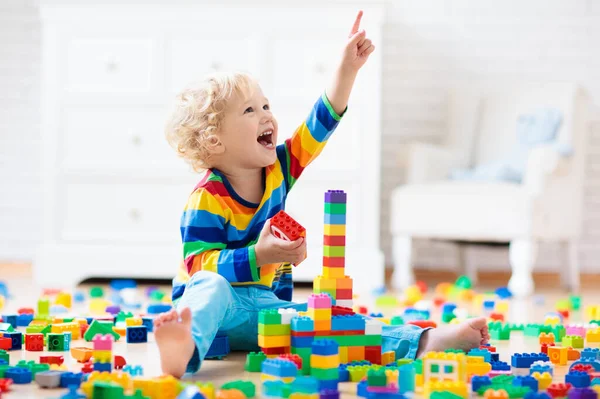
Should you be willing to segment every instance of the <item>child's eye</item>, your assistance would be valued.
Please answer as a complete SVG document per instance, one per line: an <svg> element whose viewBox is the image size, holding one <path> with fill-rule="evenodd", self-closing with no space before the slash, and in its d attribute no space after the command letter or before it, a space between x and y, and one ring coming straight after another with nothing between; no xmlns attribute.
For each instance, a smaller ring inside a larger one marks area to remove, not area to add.
<svg viewBox="0 0 600 399"><path fill-rule="evenodd" d="M253 112L253 108L252 107L248 107L244 112L244 114L249 112Z"/></svg>
<svg viewBox="0 0 600 399"><path fill-rule="evenodd" d="M269 104L265 104L263 107L264 110L269 110L270 108Z"/></svg>

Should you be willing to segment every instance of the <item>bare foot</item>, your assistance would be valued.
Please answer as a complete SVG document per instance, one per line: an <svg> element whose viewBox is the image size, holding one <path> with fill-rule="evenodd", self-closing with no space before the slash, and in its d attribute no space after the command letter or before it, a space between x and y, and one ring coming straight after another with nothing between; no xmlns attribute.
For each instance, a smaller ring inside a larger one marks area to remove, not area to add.
<svg viewBox="0 0 600 399"><path fill-rule="evenodd" d="M159 315L154 321L154 336L160 352L161 366L163 373L178 378L184 375L187 365L193 354L195 346L191 333L191 310L185 307L180 314L175 310Z"/></svg>
<svg viewBox="0 0 600 399"><path fill-rule="evenodd" d="M490 338L486 317L479 317L466 320L459 324L449 325L436 328L427 331L422 334L417 355L418 358L427 352L434 351L444 351L448 349L460 349L466 351L487 343Z"/></svg>

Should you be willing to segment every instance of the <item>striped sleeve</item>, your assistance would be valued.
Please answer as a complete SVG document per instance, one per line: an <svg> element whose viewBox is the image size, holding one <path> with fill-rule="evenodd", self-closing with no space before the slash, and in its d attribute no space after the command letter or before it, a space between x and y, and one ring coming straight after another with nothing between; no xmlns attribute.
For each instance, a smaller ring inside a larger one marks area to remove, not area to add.
<svg viewBox="0 0 600 399"><path fill-rule="evenodd" d="M342 117L335 112L324 92L314 105L306 120L297 128L293 135L277 148L278 157L281 164L288 190L291 189L304 170L322 151L327 141L338 125Z"/></svg>
<svg viewBox="0 0 600 399"><path fill-rule="evenodd" d="M185 266L190 276L201 270L215 272L221 275L231 283L252 282L260 280L260 273L257 265L254 245L235 249L227 249L227 224L226 211L223 207L223 203L206 189L198 188L189 198L181 220L181 233L183 244L183 253Z"/></svg>

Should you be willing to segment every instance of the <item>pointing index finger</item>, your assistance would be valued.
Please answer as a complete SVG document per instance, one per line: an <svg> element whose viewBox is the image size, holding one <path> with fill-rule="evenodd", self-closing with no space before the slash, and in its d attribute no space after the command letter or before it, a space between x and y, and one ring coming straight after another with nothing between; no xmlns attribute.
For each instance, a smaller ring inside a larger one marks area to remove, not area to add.
<svg viewBox="0 0 600 399"><path fill-rule="evenodd" d="M351 35L353 35L358 32L360 25L361 19L363 15L363 11L361 9L358 13L353 25L351 32Z"/></svg>

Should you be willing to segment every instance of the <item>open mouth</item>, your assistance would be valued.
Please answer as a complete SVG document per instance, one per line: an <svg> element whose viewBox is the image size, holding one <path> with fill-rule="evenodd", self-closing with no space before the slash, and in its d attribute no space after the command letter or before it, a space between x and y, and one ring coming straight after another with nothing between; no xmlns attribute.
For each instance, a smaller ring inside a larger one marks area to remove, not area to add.
<svg viewBox="0 0 600 399"><path fill-rule="evenodd" d="M263 146L267 148L274 148L273 137L273 130L266 130L266 131L260 134L257 139L257 142Z"/></svg>

